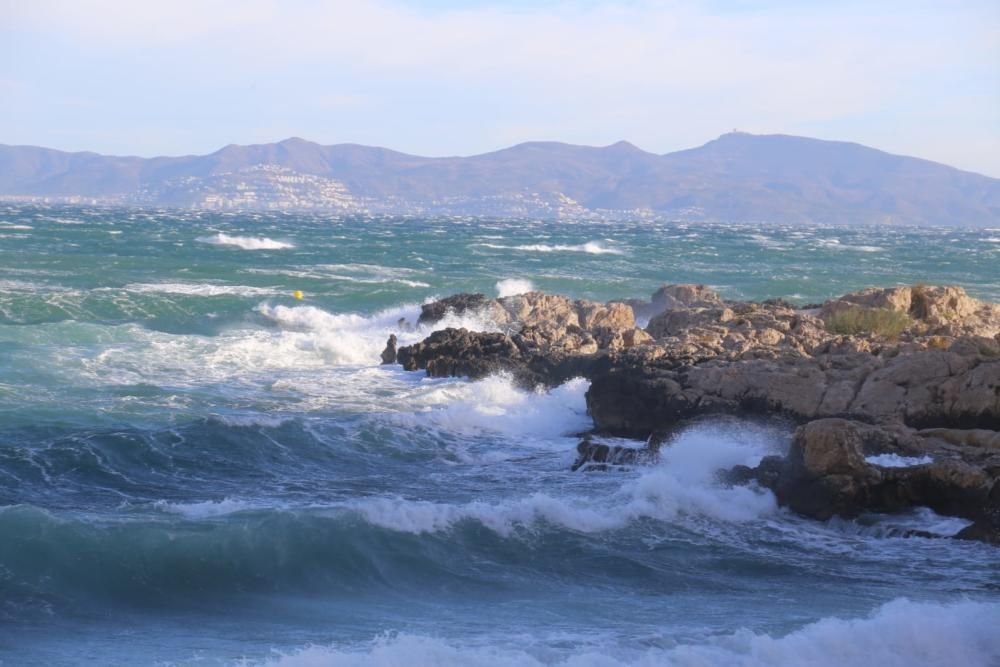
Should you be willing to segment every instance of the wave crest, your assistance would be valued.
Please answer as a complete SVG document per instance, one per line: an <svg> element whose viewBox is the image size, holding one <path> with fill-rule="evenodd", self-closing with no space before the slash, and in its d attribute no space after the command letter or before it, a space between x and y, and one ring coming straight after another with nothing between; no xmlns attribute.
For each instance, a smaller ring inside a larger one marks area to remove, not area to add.
<svg viewBox="0 0 1000 667"><path fill-rule="evenodd" d="M220 232L210 236L195 239L200 242L213 245L232 246L247 250L269 250L286 249L295 248L294 244L287 242L264 237L235 236Z"/></svg>
<svg viewBox="0 0 1000 667"><path fill-rule="evenodd" d="M542 645L513 648L462 646L454 642L420 635L385 635L359 648L312 647L257 663L274 667L345 667L359 665L421 665L493 667L620 667L626 665L642 667L699 667L707 665L728 665L736 667L867 667L872 664L887 667L939 667L943 665L988 665L1000 662L1000 604L968 601L942 604L898 598L879 607L867 617L854 619L824 618L780 637L745 629L697 643L686 642L668 649L634 649L610 646L599 650L565 650Z"/></svg>

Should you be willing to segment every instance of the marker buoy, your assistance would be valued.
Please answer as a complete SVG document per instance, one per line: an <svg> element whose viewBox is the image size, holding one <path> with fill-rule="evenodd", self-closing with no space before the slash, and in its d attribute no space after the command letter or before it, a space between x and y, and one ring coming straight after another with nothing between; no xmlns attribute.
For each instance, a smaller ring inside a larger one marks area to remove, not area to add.
<svg viewBox="0 0 1000 667"><path fill-rule="evenodd" d="M305 297L304 296L303 292L299 290L295 290L292 295L297 300L301 300Z"/></svg>

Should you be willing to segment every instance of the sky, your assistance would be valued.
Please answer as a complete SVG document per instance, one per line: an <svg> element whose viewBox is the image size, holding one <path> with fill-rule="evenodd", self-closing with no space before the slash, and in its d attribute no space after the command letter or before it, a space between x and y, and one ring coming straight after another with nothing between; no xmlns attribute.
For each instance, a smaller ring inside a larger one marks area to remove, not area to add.
<svg viewBox="0 0 1000 667"><path fill-rule="evenodd" d="M852 141L1000 177L1000 1L870 1L719 0L599 2L339 0L0 0L0 143L145 156L209 153L229 143L264 143L297 136L325 144L354 142L431 156L476 154L535 139L604 146L624 139L656 154L694 147L733 129Z"/></svg>

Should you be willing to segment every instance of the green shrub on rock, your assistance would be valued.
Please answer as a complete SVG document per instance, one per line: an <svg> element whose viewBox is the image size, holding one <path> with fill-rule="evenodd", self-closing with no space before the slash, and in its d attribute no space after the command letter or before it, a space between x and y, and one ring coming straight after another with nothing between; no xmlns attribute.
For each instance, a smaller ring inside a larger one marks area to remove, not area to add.
<svg viewBox="0 0 1000 667"><path fill-rule="evenodd" d="M891 339L898 338L903 331L913 325L913 320L904 312L887 308L866 308L858 306L853 306L832 314L825 320L826 328L830 333L844 335L872 334Z"/></svg>

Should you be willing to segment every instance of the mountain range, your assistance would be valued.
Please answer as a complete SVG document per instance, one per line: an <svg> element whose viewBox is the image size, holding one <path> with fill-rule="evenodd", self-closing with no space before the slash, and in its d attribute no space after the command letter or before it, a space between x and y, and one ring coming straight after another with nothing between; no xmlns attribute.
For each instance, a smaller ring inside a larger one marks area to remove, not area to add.
<svg viewBox="0 0 1000 667"><path fill-rule="evenodd" d="M73 153L38 147L0 145L0 200L240 209L307 209L378 213L567 217L658 217L681 220L764 221L783 223L888 223L963 226L1000 226L1000 180L917 158L894 155L857 144L783 135L757 135L734 131L696 148L661 155L648 152L624 141L600 148L552 142L531 142L476 156L429 158L355 144L321 145L298 138L250 146L229 145L209 155L151 158L106 156L88 152Z"/></svg>

